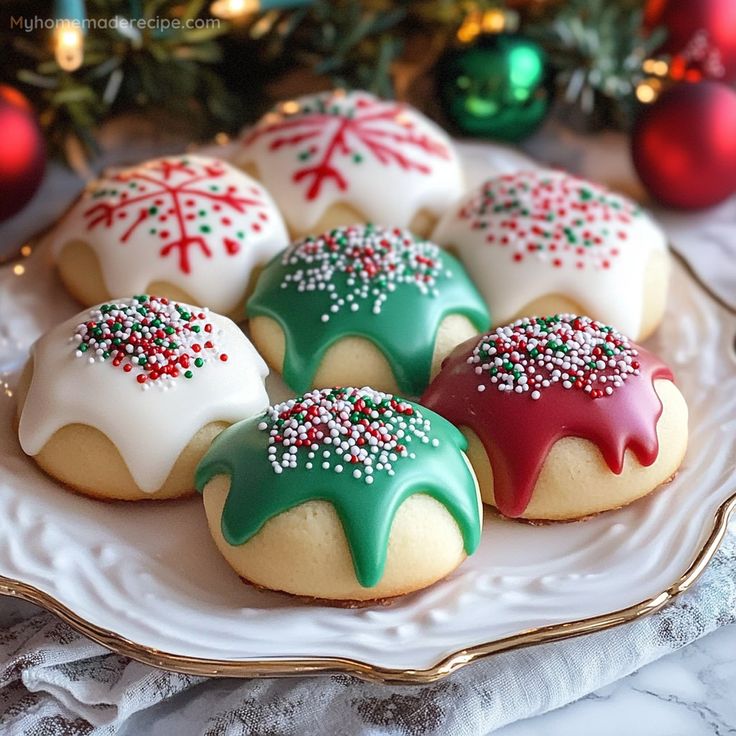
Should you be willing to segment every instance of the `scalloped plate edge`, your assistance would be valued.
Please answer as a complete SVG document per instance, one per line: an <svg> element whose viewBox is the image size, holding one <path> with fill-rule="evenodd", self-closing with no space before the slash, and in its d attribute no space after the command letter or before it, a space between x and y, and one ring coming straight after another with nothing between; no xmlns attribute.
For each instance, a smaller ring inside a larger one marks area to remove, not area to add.
<svg viewBox="0 0 736 736"><path fill-rule="evenodd" d="M686 573L665 591L630 607L596 617L531 629L509 637L463 649L447 656L428 669L406 670L380 667L358 660L334 657L289 659L282 658L234 661L186 657L146 647L87 621L51 596L23 582L0 576L0 594L21 599L38 605L56 615L76 630L108 649L148 665L185 674L213 677L284 677L337 674L352 675L364 680L389 684L426 684L442 679L463 667L496 653L543 643L548 643L600 631L629 622L657 611L696 582L716 552L726 532L730 518L736 506L736 492L717 509L710 535Z"/></svg>
<svg viewBox="0 0 736 736"><path fill-rule="evenodd" d="M736 508L736 489L733 494L717 508L708 537L685 573L664 591L629 607L595 617L530 629L508 637L468 647L448 655L426 669L399 669L376 666L360 660L335 657L309 658L270 658L247 660L224 660L188 657L150 648L89 622L52 596L26 583L0 575L0 595L18 598L37 605L57 616L77 631L110 650L145 664L186 674L213 677L284 677L337 674L352 675L364 680L389 684L427 684L443 678L465 666L496 653L597 632L632 621L657 611L696 582L716 552L726 532L731 516ZM736 315L736 310L706 285L685 258L673 249L672 253L704 293L726 311Z"/></svg>

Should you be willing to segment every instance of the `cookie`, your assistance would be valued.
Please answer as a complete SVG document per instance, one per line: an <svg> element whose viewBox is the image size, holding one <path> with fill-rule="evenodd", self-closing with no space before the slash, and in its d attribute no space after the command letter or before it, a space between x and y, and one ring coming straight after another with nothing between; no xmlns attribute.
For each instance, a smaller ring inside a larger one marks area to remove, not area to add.
<svg viewBox="0 0 736 736"><path fill-rule="evenodd" d="M85 311L55 327L35 343L18 392L19 437L22 448L44 470L70 489L99 498L127 500L172 498L193 493L194 469L214 438L225 427L262 411L269 401L263 384L268 368L243 333L231 320L209 311L142 294L134 298L116 300Z"/></svg>
<svg viewBox="0 0 736 736"><path fill-rule="evenodd" d="M467 444L458 430L436 414L409 401L367 388L337 388L311 392L269 408L263 415L229 427L216 439L197 470L197 488L202 491L209 526L217 547L239 576L259 587L337 603L372 602L422 589L451 573L479 544L481 525L480 501L475 477L463 451Z"/></svg>
<svg viewBox="0 0 736 736"><path fill-rule="evenodd" d="M688 432L686 402L676 386L672 372L660 359L612 328L586 317L565 314L542 318L523 319L465 343L450 356L422 398L421 402L461 428L469 442L468 455L478 477L483 500L508 517L538 520L570 520L621 507L651 492L676 474L686 452Z"/></svg>

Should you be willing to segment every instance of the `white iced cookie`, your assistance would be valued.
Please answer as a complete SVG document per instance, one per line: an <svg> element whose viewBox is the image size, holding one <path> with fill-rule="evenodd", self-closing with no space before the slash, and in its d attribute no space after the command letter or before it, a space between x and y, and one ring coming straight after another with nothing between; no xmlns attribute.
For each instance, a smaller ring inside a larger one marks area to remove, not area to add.
<svg viewBox="0 0 736 736"><path fill-rule="evenodd" d="M255 415L269 405L264 383L268 368L245 336L231 320L201 308L175 303L163 298L144 295L117 300L86 310L49 331L35 343L18 392L19 439L23 450L47 472L68 487L94 497L126 500L171 498L192 493L194 486L194 469L215 436L230 424Z"/></svg>
<svg viewBox="0 0 736 736"><path fill-rule="evenodd" d="M455 250L478 286L489 307L494 326L526 316L568 312L585 314L615 327L638 341L646 337L658 326L664 314L670 267L669 253L662 231L637 204L600 186L557 170L523 171L490 179L466 196L442 218L433 235L433 241Z"/></svg>
<svg viewBox="0 0 736 736"><path fill-rule="evenodd" d="M459 161L450 139L438 126L407 105L380 99L364 91L332 91L281 103L244 134L236 162L258 178L272 192L294 236L300 236L358 222L371 222L408 228L426 236L439 216L462 194L463 182Z"/></svg>
<svg viewBox="0 0 736 736"><path fill-rule="evenodd" d="M258 183L238 169L218 159L187 154L155 159L102 177L89 186L50 237L61 278L72 295L87 307L115 297L144 292L206 306L221 313L237 314L260 267L288 243L288 236L282 219L269 193Z"/></svg>

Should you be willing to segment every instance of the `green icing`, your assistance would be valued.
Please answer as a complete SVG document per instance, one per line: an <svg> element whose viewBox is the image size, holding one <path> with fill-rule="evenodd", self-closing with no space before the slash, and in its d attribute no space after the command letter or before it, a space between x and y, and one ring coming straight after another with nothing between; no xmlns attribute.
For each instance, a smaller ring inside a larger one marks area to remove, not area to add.
<svg viewBox="0 0 736 736"><path fill-rule="evenodd" d="M302 240L271 260L260 276L254 293L247 304L247 317L264 316L275 319L285 334L284 380L294 391L303 392L310 388L324 355L332 344L344 337L359 336L372 341L385 355L401 391L410 395L420 395L428 383L437 331L444 318L451 314L465 315L480 333L489 329L490 320L487 308L462 266L454 257L434 244L420 239L405 230L356 225Z"/></svg>
<svg viewBox="0 0 736 736"><path fill-rule="evenodd" d="M196 470L196 486L200 493L212 478L225 473L232 480L221 521L223 536L230 545L242 545L252 538L270 518L313 499L332 503L343 526L352 556L356 577L364 588L374 587L383 575L391 526L396 512L404 500L415 493L425 493L443 504L458 523L468 555L479 546L481 524L475 479L461 451L468 445L460 431L437 414L414 403L369 389L337 388L311 392L299 398L271 407L263 415L232 425L217 437Z"/></svg>

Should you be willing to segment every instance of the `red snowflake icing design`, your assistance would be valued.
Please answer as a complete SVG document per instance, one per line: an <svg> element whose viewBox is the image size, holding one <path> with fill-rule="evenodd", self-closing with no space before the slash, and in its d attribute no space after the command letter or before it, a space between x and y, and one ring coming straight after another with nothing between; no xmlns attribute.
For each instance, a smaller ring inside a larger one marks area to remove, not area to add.
<svg viewBox="0 0 736 736"><path fill-rule="evenodd" d="M246 197L235 185L227 184L227 165L215 160L198 160L190 158L169 158L155 160L137 168L125 170L103 181L89 194L93 204L84 213L88 231L100 226L110 229L119 221L127 220L131 222L120 236L120 243L124 244L145 224L149 225L149 234L165 241L158 254L164 258L177 252L179 269L187 275L191 272L190 249L196 247L208 258L214 257L208 238L217 237L220 231L224 251L229 257L238 254L247 228L258 233L269 218L258 187L248 187ZM248 225L241 216L254 207L255 218Z"/></svg>
<svg viewBox="0 0 736 736"><path fill-rule="evenodd" d="M305 195L308 200L316 200L327 181L332 180L340 192L348 189L348 178L344 166L346 159L359 166L368 155L384 166L396 166L406 171L415 171L428 175L433 170L424 158L450 159L450 151L445 144L427 134L418 131L407 107L399 103L383 101L365 93L320 95L309 101L284 103L278 111L269 115L244 138L243 145L247 147L258 139L267 138L269 150L276 151L285 147L296 147L296 159L305 164L294 171L291 179L297 184L303 181L309 184Z"/></svg>
<svg viewBox="0 0 736 736"><path fill-rule="evenodd" d="M468 221L471 229L486 231L485 240L489 245L506 247L513 261L519 263L528 258L543 258L554 268L568 266L580 270L589 267L606 270L620 254L620 246L629 240L632 221L642 214L638 205L601 187L571 175L531 171L522 171L488 180L460 210L457 216Z"/></svg>

